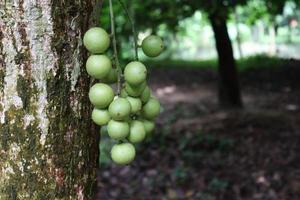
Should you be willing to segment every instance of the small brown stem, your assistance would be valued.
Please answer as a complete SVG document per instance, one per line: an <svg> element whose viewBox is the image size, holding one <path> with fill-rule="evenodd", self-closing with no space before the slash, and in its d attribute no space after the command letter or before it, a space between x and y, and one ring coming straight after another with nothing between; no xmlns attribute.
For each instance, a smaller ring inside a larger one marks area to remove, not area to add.
<svg viewBox="0 0 300 200"><path fill-rule="evenodd" d="M135 23L132 16L131 16L129 11L127 7L123 1L122 0L118 0L124 11L127 16L128 19L130 23L132 28L132 32L134 37L134 44L135 60L139 61L137 60L139 60L138 51L137 34L135 27Z"/></svg>
<svg viewBox="0 0 300 200"><path fill-rule="evenodd" d="M113 10L112 0L109 0L110 15L111 29L112 40L114 56L115 63L118 75L117 92L118 96L120 94L121 88L121 80L122 70L121 70L119 61L118 57L118 53L116 39L115 26L115 22Z"/></svg>

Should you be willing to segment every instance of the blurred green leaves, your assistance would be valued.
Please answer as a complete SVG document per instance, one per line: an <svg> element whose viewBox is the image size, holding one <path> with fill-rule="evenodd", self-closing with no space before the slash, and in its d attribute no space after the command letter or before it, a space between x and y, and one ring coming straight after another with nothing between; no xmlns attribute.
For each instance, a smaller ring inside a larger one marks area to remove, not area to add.
<svg viewBox="0 0 300 200"><path fill-rule="evenodd" d="M238 25L240 28L240 34L243 42L250 42L252 41L266 43L270 42L270 37L269 33L271 28L277 29L281 27L287 27L283 30L279 30L281 34L277 36L277 41L282 42L295 42L299 38L290 36L289 26L291 20L300 18L300 12L296 10L300 1L292 0L216 0L209 1L199 0L155 0L142 2L137 0L126 0L126 4L136 23L136 28L139 34L139 42L149 34L157 34L164 39L166 46L165 52L158 58L153 60L183 59L196 60L200 58L216 58L216 53L214 47L214 35L211 29L208 17L216 12L219 16L228 17L228 27L233 43L236 41L235 20L233 13L235 11L239 19ZM114 1L114 8L116 15L118 45L121 55L121 62L124 64L133 58L133 38L130 24L123 10L118 1ZM100 21L101 26L109 30L109 16L108 5L105 0L101 14ZM142 60L146 58L140 51L140 56Z"/></svg>

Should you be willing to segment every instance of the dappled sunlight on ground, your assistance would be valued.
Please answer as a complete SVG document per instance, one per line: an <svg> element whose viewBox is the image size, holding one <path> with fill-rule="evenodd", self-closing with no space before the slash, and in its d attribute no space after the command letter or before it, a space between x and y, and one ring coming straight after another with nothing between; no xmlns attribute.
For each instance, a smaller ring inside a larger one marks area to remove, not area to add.
<svg viewBox="0 0 300 200"><path fill-rule="evenodd" d="M168 103L197 103L202 101L203 100L209 100L209 99L216 102L216 96L215 92L213 92L211 88L207 88L199 86L196 88L179 87L173 86L165 86L167 87L158 88L154 91L154 95L158 97L162 102L167 104Z"/></svg>

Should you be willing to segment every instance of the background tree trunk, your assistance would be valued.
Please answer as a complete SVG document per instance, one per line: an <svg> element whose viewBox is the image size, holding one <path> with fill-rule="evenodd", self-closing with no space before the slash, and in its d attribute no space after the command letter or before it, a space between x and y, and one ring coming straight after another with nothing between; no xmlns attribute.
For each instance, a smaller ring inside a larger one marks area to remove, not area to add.
<svg viewBox="0 0 300 200"><path fill-rule="evenodd" d="M239 15L236 8L235 7L234 14L234 22L236 30L237 35L236 38L237 46L239 54L239 58L243 58L242 43L241 35L239 27L240 20L239 19Z"/></svg>
<svg viewBox="0 0 300 200"><path fill-rule="evenodd" d="M242 107L242 103L241 99L240 90L237 71L234 58L232 46L231 41L229 37L226 22L226 17L222 17L214 14L210 15L210 19L215 36L217 53L218 53L219 71L219 100L220 104L224 107Z"/></svg>
<svg viewBox="0 0 300 200"><path fill-rule="evenodd" d="M269 53L272 57L273 56L275 55L277 51L276 36L276 32L275 23L271 23L273 24L269 26L269 32L270 44L270 48Z"/></svg>
<svg viewBox="0 0 300 200"><path fill-rule="evenodd" d="M73 199L90 199L95 182L95 171L98 152L95 129L90 120L90 105L87 94L90 82L83 66L86 52L82 46L82 36L88 25L89 19L93 4L92 0L7 0L0 2L0 134L0 199L36 200Z"/></svg>

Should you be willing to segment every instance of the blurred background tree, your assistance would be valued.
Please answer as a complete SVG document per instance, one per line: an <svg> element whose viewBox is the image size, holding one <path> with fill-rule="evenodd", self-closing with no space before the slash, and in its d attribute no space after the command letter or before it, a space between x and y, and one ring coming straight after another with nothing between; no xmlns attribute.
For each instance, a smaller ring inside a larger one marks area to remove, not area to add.
<svg viewBox="0 0 300 200"><path fill-rule="evenodd" d="M239 85L232 47L227 28L227 20L230 12L232 12L233 7L239 4L244 4L245 0L237 1L188 1L182 0L175 3L172 1L153 1L143 4L143 11L140 5L140 12L136 12L135 17L137 24L143 24L143 26L150 27L152 26L151 30L155 32L154 26L156 27L163 22L166 28L173 32L178 28L179 22L186 18L191 16L202 9L207 15L212 27L215 37L217 53L218 53L219 68L219 103L225 107L241 107L242 104ZM153 12L149 12L149 15L145 15L146 10L153 10ZM200 21L197 25L201 26Z"/></svg>

